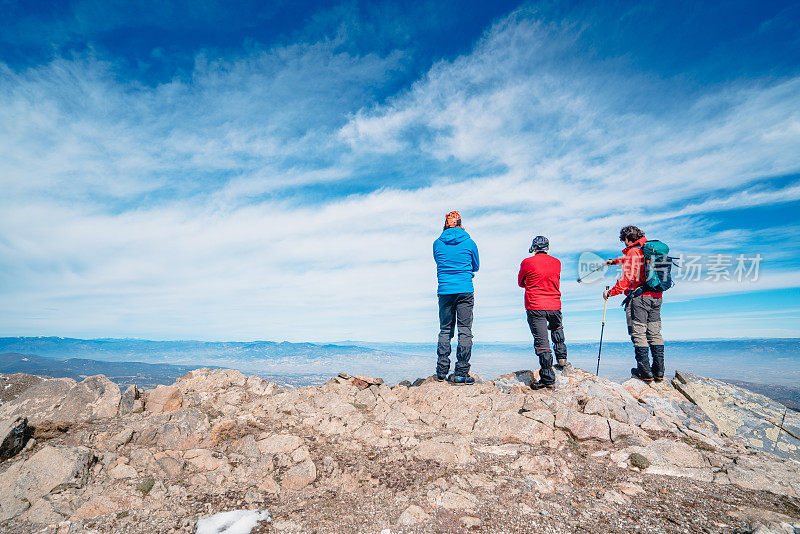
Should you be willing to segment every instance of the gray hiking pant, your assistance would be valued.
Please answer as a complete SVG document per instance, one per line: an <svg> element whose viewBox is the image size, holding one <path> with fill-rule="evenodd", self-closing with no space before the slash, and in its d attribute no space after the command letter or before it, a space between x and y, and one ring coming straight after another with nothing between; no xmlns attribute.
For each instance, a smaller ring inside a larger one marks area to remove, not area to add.
<svg viewBox="0 0 800 534"><path fill-rule="evenodd" d="M437 351L437 374L444 375L448 373L450 367L451 341L454 335L456 324L458 329L458 343L456 355L457 359L455 366L454 374L458 376L467 376L470 368L469 362L471 355L473 337L471 330L473 318L474 293L465 293L438 295L440 330Z"/></svg>
<svg viewBox="0 0 800 534"><path fill-rule="evenodd" d="M635 347L643 347L664 345L664 341L661 333L661 314L660 312L663 298L655 298L642 295L630 298L625 308L628 330L630 336Z"/></svg>
<svg viewBox="0 0 800 534"><path fill-rule="evenodd" d="M562 314L560 310L526 310L528 323L534 339L534 348L540 364L540 381L544 384L555 384L555 374L552 367L553 359L548 337L548 331L553 342L553 348L558 359L567 359L567 351L563 327Z"/></svg>

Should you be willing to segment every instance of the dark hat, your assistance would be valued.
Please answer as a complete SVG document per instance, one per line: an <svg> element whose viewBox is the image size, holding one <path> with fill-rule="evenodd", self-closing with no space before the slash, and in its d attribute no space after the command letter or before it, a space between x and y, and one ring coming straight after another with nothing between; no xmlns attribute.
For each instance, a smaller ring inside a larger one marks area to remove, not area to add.
<svg viewBox="0 0 800 534"><path fill-rule="evenodd" d="M529 253L537 252L541 252L549 250L549 242L547 238L543 236L536 236L533 240L530 248Z"/></svg>

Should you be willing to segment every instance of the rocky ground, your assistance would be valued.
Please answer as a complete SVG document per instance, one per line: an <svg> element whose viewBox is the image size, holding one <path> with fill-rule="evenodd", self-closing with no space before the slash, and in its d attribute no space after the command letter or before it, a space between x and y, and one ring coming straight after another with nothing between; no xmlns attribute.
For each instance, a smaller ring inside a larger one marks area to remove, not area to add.
<svg viewBox="0 0 800 534"><path fill-rule="evenodd" d="M520 372L470 386L454 386L428 379L389 387L378 379L340 375L324 385L290 389L236 371L203 369L187 373L174 384L140 392L133 386L123 392L102 375L83 380L3 378L17 393L0 406L0 448L7 459L0 463L0 531L11 533L75 533L194 532L198 519L222 511L244 509L269 510L272 521L262 521L252 532L800 532L800 464L792 419L780 433L773 417L780 407L754 394L686 373L654 388L635 380L618 385L575 368L558 373L558 389L533 392L526 386L537 373Z"/></svg>

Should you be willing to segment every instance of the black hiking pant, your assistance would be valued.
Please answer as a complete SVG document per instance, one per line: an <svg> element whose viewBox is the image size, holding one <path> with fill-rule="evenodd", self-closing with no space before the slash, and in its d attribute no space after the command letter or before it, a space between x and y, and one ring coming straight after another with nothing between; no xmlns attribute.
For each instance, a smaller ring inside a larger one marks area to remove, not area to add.
<svg viewBox="0 0 800 534"><path fill-rule="evenodd" d="M449 371L450 365L451 343L457 324L458 332L458 343L456 355L457 359L454 372L455 376L468 376L470 367L470 361L472 346L472 334L471 330L473 318L474 292L443 295L438 295L440 330L437 349L437 374L446 375Z"/></svg>
<svg viewBox="0 0 800 534"><path fill-rule="evenodd" d="M549 342L551 336L553 343L553 347L557 359L566 359L567 355L561 310L526 310L528 323L534 339L534 346L535 352L539 359L540 369L540 382L544 384L555 384L555 374L552 367L553 363L553 358ZM551 335L548 337L548 330Z"/></svg>

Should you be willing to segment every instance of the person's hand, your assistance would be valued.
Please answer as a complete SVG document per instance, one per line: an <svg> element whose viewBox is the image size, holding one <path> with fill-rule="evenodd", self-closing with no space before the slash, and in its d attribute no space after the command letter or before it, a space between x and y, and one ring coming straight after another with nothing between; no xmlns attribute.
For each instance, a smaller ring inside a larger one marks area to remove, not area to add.
<svg viewBox="0 0 800 534"><path fill-rule="evenodd" d="M608 290L604 290L603 294L603 298L607 300L608 299L610 295L610 291Z"/></svg>
<svg viewBox="0 0 800 534"><path fill-rule="evenodd" d="M605 261L605 265L612 265L614 264L614 260L613 259L609 259Z"/></svg>

